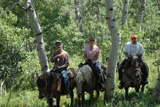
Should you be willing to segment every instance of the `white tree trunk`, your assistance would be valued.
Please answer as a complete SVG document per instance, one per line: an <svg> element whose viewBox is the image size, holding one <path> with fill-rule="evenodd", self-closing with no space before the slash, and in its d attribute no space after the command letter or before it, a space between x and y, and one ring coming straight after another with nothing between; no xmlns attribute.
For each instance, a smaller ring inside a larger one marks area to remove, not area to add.
<svg viewBox="0 0 160 107"><path fill-rule="evenodd" d="M76 19L77 21L80 17L79 2L78 0L74 0L75 6L75 13Z"/></svg>
<svg viewBox="0 0 160 107"><path fill-rule="evenodd" d="M113 96L115 88L115 80L116 68L116 64L118 53L119 48L120 44L121 35L119 31L118 27L116 23L114 8L114 0L106 0L106 13L107 17L106 18L108 23L108 27L111 35L112 43L112 44L109 57L109 62L107 72L108 77L106 81L106 95L107 99L106 100L110 99Z"/></svg>
<svg viewBox="0 0 160 107"><path fill-rule="evenodd" d="M154 91L152 95L152 100L151 98L152 103L157 102L155 103L160 103L160 72L159 75L157 83Z"/></svg>
<svg viewBox="0 0 160 107"><path fill-rule="evenodd" d="M141 5L139 19L138 18L139 26L139 31L141 31L142 24L145 11L146 5L146 0L141 0Z"/></svg>
<svg viewBox="0 0 160 107"><path fill-rule="evenodd" d="M0 98L2 97L2 93L3 89L2 91L4 82L3 80L0 80Z"/></svg>
<svg viewBox="0 0 160 107"><path fill-rule="evenodd" d="M36 39L38 54L39 59L41 67L41 69L43 72L44 73L49 71L49 69L47 57L45 53L45 51L43 37L42 31L39 24L38 19L32 4L31 1L32 0L25 0L25 7L27 11L30 21L33 31L36 35Z"/></svg>
<svg viewBox="0 0 160 107"><path fill-rule="evenodd" d="M79 28L80 32L81 32L83 37L85 37L85 30L83 22L83 12L82 14L83 10L83 7L82 0L74 0L75 4L75 12L76 18L78 21L80 27ZM83 43L83 45L84 45L84 44Z"/></svg>
<svg viewBox="0 0 160 107"><path fill-rule="evenodd" d="M127 24L128 10L129 4L129 0L123 0L123 7L122 20L122 24Z"/></svg>

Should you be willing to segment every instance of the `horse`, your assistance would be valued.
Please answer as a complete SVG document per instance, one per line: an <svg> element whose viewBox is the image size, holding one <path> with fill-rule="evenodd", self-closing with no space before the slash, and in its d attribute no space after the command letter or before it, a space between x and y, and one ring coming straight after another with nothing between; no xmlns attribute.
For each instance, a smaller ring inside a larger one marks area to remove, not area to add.
<svg viewBox="0 0 160 107"><path fill-rule="evenodd" d="M140 86L141 88L141 92L145 91L144 90L144 88L146 84L145 83L144 85L142 80L143 78L142 75L143 77L142 70L143 65L142 60L142 56L134 55L133 55L129 57L125 66L123 75L123 79L125 91L125 96L127 100L128 98L128 90L130 87L134 87L137 93L138 91L139 93Z"/></svg>
<svg viewBox="0 0 160 107"><path fill-rule="evenodd" d="M93 93L95 85L95 78L93 78L93 74L92 70L89 65L83 65L82 67L78 69L78 71L76 79L77 92L78 96L78 105L81 106L81 101L79 100L82 100L82 106L83 106L85 98L85 92L88 92L90 95L90 101L94 100L93 99Z"/></svg>
<svg viewBox="0 0 160 107"><path fill-rule="evenodd" d="M100 88L98 84L100 81L100 79L98 80L95 75L96 74L92 72L95 72L93 71L95 66L91 61L89 61L84 64L80 63L82 64L79 64L79 67L76 79L77 86L78 102L79 106L83 105L81 106L83 106L85 98L85 97L84 93L87 92L90 94L90 101L94 100L93 99L93 91L96 90L97 94L97 99L99 96L99 92ZM103 71L104 72L106 71L106 67L104 65L101 66ZM105 74L105 78L106 80L106 76ZM81 101L82 99L82 103L81 105Z"/></svg>
<svg viewBox="0 0 160 107"><path fill-rule="evenodd" d="M57 107L60 107L60 97L61 95L65 95L66 94L65 91L63 83L62 76L58 73L57 73L52 70L49 72L47 72L38 77L37 82L37 84L39 92L39 99L41 99L46 98L49 105L49 107L53 107L53 98L56 98L56 103ZM75 69L71 68L72 69L68 69L67 72L68 79L69 91L71 99L71 106L73 106L73 100L74 96L73 91L74 87L76 87L75 76L76 78L76 73Z"/></svg>

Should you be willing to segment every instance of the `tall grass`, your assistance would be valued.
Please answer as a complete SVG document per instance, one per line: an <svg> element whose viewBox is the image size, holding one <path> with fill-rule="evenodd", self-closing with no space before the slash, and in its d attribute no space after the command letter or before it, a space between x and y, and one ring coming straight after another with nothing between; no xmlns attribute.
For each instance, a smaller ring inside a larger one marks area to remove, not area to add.
<svg viewBox="0 0 160 107"><path fill-rule="evenodd" d="M153 59L150 57L145 57L145 59L150 68L149 79L149 83L146 87L143 94L141 92L137 93L136 94L135 89L131 88L129 92L129 100L126 100L125 97L125 93L124 89L122 90L118 89L118 86L119 82L117 77L116 81L116 85L115 94L113 98L105 105L103 105L103 93L100 94L100 98L98 99L94 98L94 100L91 104L89 101L89 94L86 94L85 97L85 106L83 107L160 107L160 105L153 104L152 105L150 101L152 93L155 87L155 85L157 81L158 76L158 72L156 68L153 64L154 59ZM7 104L7 107L48 107L46 100L47 99L39 100L38 97L38 92L36 87L36 90L27 89L25 90L21 90L7 91L0 99L0 107L6 107ZM70 67L77 67L78 63L83 61L80 59L82 58L74 57L70 59ZM67 99L66 96L62 96L61 99L61 107L70 107L70 99ZM74 90L74 107L77 107L77 101L76 90ZM116 73L116 74L118 78L118 73Z"/></svg>

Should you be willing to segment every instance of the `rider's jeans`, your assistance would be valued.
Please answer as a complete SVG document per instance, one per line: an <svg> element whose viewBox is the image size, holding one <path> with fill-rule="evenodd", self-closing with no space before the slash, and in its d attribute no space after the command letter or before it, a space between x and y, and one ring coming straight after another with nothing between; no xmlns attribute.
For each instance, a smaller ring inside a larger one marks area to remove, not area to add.
<svg viewBox="0 0 160 107"><path fill-rule="evenodd" d="M99 68L101 71L100 70L101 73L103 83L104 81L104 76L101 68L101 64L98 62L96 62L95 66Z"/></svg>
<svg viewBox="0 0 160 107"><path fill-rule="evenodd" d="M68 84L67 71L68 70L64 69L61 71L61 74L63 78L65 87L65 91L69 91Z"/></svg>

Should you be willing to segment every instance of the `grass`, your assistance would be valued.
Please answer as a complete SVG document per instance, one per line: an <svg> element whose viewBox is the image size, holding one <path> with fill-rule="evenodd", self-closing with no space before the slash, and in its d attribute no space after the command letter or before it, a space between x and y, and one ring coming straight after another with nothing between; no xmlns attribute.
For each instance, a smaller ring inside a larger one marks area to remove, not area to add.
<svg viewBox="0 0 160 107"><path fill-rule="evenodd" d="M150 101L152 94L152 93L155 87L156 81L157 83L158 73L156 67L152 64L154 60L149 57L145 57L146 61L149 66L150 70L149 79L149 83L146 87L143 94L141 92L139 93L135 93L135 91L132 87L129 92L129 100L125 100L125 91L123 90L118 89L118 86L119 82L117 78L116 81L116 87L114 97L105 105L103 105L103 93L100 94L100 98L98 99L94 98L94 100L91 104L89 101L89 96L87 93L85 97L86 98L85 103L85 107L160 107L160 105L153 104L152 105ZM24 90L8 91L4 94L3 95L1 99L0 97L0 107L48 107L46 100L47 99L39 100L38 97L38 93L37 89L35 90L28 89ZM70 99L67 99L66 96L62 96L61 99L61 107L70 107ZM75 98L74 103L74 107L77 107L77 101L76 90L74 90ZM71 62L71 67L72 67L76 64L72 63ZM77 60L73 60L76 62L76 61L78 62ZM118 73L115 74L118 75Z"/></svg>

